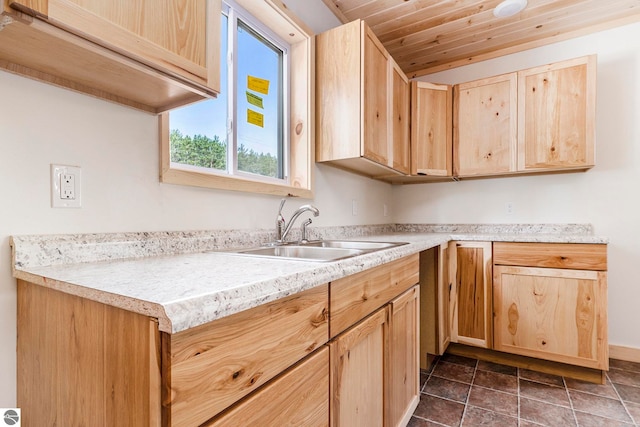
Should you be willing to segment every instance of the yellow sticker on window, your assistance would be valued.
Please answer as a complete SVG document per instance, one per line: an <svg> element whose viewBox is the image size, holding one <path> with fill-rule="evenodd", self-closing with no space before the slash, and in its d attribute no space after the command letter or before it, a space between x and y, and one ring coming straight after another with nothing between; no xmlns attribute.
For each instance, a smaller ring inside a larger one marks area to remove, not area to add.
<svg viewBox="0 0 640 427"><path fill-rule="evenodd" d="M263 103L263 98L254 94L250 92L246 91L246 95L247 101L251 104L256 106L260 108L264 108Z"/></svg>
<svg viewBox="0 0 640 427"><path fill-rule="evenodd" d="M247 109L247 122L254 125L261 127L264 127L264 116L262 113L254 111L250 109Z"/></svg>
<svg viewBox="0 0 640 427"><path fill-rule="evenodd" d="M269 90L269 80L263 79L249 75L247 77L247 89L258 92L267 95Z"/></svg>

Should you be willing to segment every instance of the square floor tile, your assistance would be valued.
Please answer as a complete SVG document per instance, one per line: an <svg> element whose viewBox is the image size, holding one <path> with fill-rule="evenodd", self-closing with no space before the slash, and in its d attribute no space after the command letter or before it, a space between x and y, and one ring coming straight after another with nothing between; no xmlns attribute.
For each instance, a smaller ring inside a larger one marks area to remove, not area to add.
<svg viewBox="0 0 640 427"><path fill-rule="evenodd" d="M449 363L453 363L470 367L475 368L479 360L472 358L445 353L445 354L441 356L439 360L444 361Z"/></svg>
<svg viewBox="0 0 640 427"><path fill-rule="evenodd" d="M575 411L575 414L579 427L629 427L634 425L631 423L625 423L620 421L602 417L577 411Z"/></svg>
<svg viewBox="0 0 640 427"><path fill-rule="evenodd" d="M439 361L432 374L433 375L440 377L458 381L470 384L473 378L475 368L459 364L445 362L443 361Z"/></svg>
<svg viewBox="0 0 640 427"><path fill-rule="evenodd" d="M474 406L484 409L501 413L505 415L516 417L518 416L518 396L473 385L470 392L468 404Z"/></svg>
<svg viewBox="0 0 640 427"><path fill-rule="evenodd" d="M625 405L628 411L635 422L635 423L640 425L640 405L635 404L631 403L625 403Z"/></svg>
<svg viewBox="0 0 640 427"><path fill-rule="evenodd" d="M624 407L620 401L573 390L569 390L570 397L575 410L616 420L626 422L632 422Z"/></svg>
<svg viewBox="0 0 640 427"><path fill-rule="evenodd" d="M520 418L529 421L547 426L555 427L560 426L566 427L571 426L576 426L573 411L569 408L529 399L525 398L520 398Z"/></svg>
<svg viewBox="0 0 640 427"><path fill-rule="evenodd" d="M526 379L543 383L557 386L564 387L563 377L559 376L545 373L524 369L519 369L519 376Z"/></svg>
<svg viewBox="0 0 640 427"><path fill-rule="evenodd" d="M459 426L461 421L464 409L464 405L460 403L428 395L423 394L417 407L414 415L429 421L433 421L448 426Z"/></svg>
<svg viewBox="0 0 640 427"><path fill-rule="evenodd" d="M462 426L476 427L480 427L484 426L489 427L493 427L497 426L504 427L518 427L518 419L515 417L511 417L494 412L474 407L468 407L463 417Z"/></svg>
<svg viewBox="0 0 640 427"><path fill-rule="evenodd" d="M611 398L618 399L618 396L611 383L608 379L606 384L596 384L589 382L567 378L565 378L565 382L567 386L567 388Z"/></svg>
<svg viewBox="0 0 640 427"><path fill-rule="evenodd" d="M620 384L615 384L614 382L614 386L620 395L620 396L623 401L635 403L640 405L640 387L637 387Z"/></svg>
<svg viewBox="0 0 640 427"><path fill-rule="evenodd" d="M609 364L610 369L617 369L635 372L640 372L640 363L625 361L614 359L610 359Z"/></svg>
<svg viewBox="0 0 640 427"><path fill-rule="evenodd" d="M454 381L434 376L431 376L423 390L423 393L425 393L448 399L457 401L462 403L466 403L467 397L469 392L470 386L469 384Z"/></svg>
<svg viewBox="0 0 640 427"><path fill-rule="evenodd" d="M627 371L616 369L610 369L608 375L610 379L613 383L633 386L640 387L640 372Z"/></svg>
<svg viewBox="0 0 640 427"><path fill-rule="evenodd" d="M559 405L569 407L571 406L569 400L566 389L563 387L559 387L523 379L520 379L520 395L525 397L545 401L545 402Z"/></svg>
<svg viewBox="0 0 640 427"><path fill-rule="evenodd" d="M517 376L517 367L509 366L491 362L485 361L478 361L477 369L480 370L501 373L501 374Z"/></svg>
<svg viewBox="0 0 640 427"><path fill-rule="evenodd" d="M482 371L478 369L473 380L473 384L488 388L513 394L517 394L518 390L518 380L516 376L501 374L501 373L486 371Z"/></svg>
<svg viewBox="0 0 640 427"><path fill-rule="evenodd" d="M407 427L441 427L441 424L437 424L417 417L412 417L407 425Z"/></svg>

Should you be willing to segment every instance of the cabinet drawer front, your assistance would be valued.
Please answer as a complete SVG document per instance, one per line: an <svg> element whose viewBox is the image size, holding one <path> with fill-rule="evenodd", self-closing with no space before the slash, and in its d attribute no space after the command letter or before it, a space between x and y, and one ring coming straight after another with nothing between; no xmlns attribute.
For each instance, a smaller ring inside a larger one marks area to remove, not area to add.
<svg viewBox="0 0 640 427"><path fill-rule="evenodd" d="M270 427L293 426L326 427L329 421L329 348L325 346L313 355L274 380L210 423L203 424L208 427L223 427L256 426Z"/></svg>
<svg viewBox="0 0 640 427"><path fill-rule="evenodd" d="M607 271L607 246L603 244L576 244L554 243L516 243L494 242L493 247L493 257L495 265L506 265L569 269L603 271Z"/></svg>
<svg viewBox="0 0 640 427"><path fill-rule="evenodd" d="M163 418L171 425L187 426L200 425L274 377L328 341L328 285L323 285L295 295L217 320L208 324L176 334L163 336Z"/></svg>
<svg viewBox="0 0 640 427"><path fill-rule="evenodd" d="M331 309L329 325L331 337L335 336L376 310L412 286L418 283L419 277L419 255L415 254L372 269L337 280L330 284L330 305Z"/></svg>

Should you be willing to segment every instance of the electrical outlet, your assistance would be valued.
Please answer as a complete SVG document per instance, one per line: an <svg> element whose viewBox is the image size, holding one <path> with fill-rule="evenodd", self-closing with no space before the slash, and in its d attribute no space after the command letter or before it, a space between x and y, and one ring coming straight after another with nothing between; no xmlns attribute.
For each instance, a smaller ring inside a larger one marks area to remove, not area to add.
<svg viewBox="0 0 640 427"><path fill-rule="evenodd" d="M81 168L74 166L57 165L51 164L51 201L52 207L71 208L81 208Z"/></svg>
<svg viewBox="0 0 640 427"><path fill-rule="evenodd" d="M514 203L512 202L507 202L505 205L505 210L507 215L512 215L514 212Z"/></svg>
<svg viewBox="0 0 640 427"><path fill-rule="evenodd" d="M352 201L352 214L353 216L357 216L358 214L358 201L354 199Z"/></svg>
<svg viewBox="0 0 640 427"><path fill-rule="evenodd" d="M388 216L388 207L386 203L384 204L383 205L383 216L386 217Z"/></svg>

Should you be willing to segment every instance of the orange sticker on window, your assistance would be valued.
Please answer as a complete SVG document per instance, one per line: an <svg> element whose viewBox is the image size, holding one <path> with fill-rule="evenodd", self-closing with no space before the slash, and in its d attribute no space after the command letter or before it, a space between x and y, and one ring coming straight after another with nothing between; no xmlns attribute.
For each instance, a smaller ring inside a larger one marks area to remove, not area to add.
<svg viewBox="0 0 640 427"><path fill-rule="evenodd" d="M269 90L269 80L263 79L249 75L247 77L247 89L258 92L267 95Z"/></svg>
<svg viewBox="0 0 640 427"><path fill-rule="evenodd" d="M261 127L264 127L264 115L261 113L254 111L250 109L247 109L247 122L254 125Z"/></svg>

